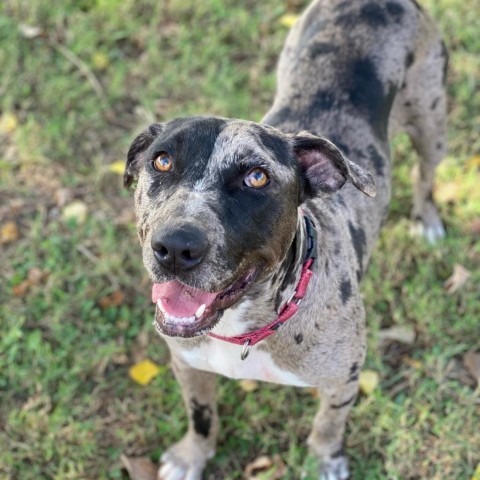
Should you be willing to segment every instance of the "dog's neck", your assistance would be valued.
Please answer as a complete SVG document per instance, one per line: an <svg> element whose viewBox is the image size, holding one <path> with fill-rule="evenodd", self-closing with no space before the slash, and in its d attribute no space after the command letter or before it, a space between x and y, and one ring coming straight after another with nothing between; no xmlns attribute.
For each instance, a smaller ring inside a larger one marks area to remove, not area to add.
<svg viewBox="0 0 480 480"><path fill-rule="evenodd" d="M276 313L289 300L297 285L301 275L308 247L308 239L305 215L300 209L298 214L296 233L285 258L277 270L270 276L271 287L270 291L278 293L274 299Z"/></svg>

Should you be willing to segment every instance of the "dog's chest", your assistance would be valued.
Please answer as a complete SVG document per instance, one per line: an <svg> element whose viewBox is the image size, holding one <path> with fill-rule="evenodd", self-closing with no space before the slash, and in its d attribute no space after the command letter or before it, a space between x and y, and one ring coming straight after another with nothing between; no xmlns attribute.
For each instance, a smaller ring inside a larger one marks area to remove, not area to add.
<svg viewBox="0 0 480 480"><path fill-rule="evenodd" d="M232 344L217 340L211 340L194 349L181 351L180 354L183 360L193 368L216 373L235 379L249 379L296 386L310 386L305 382L294 374L290 372L283 370L274 363L270 354L266 352L253 347L248 357L242 361L240 357L242 346Z"/></svg>
<svg viewBox="0 0 480 480"><path fill-rule="evenodd" d="M216 339L210 339L199 346L189 350L181 350L180 354L184 361L192 367L201 370L217 373L233 379L249 379L296 386L311 386L291 372L282 369L275 364L270 354L260 349L256 346L251 349L249 355L245 360L241 360L242 346ZM241 307L233 311L226 311L220 325L214 329L215 333L225 336L237 335L244 332L245 324L242 318L250 307L250 302L245 302Z"/></svg>

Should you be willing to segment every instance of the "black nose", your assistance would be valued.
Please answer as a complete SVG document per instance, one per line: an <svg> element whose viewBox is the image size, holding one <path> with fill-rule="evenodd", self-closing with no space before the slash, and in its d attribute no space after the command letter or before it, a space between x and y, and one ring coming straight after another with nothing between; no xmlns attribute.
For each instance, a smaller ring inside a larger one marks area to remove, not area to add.
<svg viewBox="0 0 480 480"><path fill-rule="evenodd" d="M208 241L206 235L201 230L191 224L174 229L168 228L159 228L152 234L151 244L154 254L161 266L168 270L174 271L184 271L193 269L201 263L205 255L208 248Z"/></svg>

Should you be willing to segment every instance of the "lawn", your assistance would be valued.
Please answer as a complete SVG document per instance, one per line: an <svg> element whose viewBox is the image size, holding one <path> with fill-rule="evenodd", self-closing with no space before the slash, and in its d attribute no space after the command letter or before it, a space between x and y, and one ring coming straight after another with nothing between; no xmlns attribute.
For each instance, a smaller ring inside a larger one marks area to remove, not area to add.
<svg viewBox="0 0 480 480"><path fill-rule="evenodd" d="M152 121L183 115L207 113L259 120L273 99L276 60L288 30L284 15L300 13L306 1L164 0L5 0L0 4L0 345L0 480L127 479L119 456L146 456L156 461L165 447L181 436L186 425L180 393L168 366L168 351L151 326L150 283L144 271L135 230L131 194L121 187L120 167L133 136ZM395 138L393 152L395 167L392 207L363 285L368 317L369 351L366 368L379 374L380 383L370 395L360 395L349 419L346 449L351 458L352 479L470 479L480 461L480 391L461 360L467 351L480 351L480 39L478 32L479 0L422 0L422 4L436 20L450 50L449 93L449 154L439 171L436 193L449 236L434 248L408 236L411 201L410 172L416 158L406 137ZM282 478L298 479L313 466L304 444L318 401L311 391L264 384L251 391L233 380L218 380L222 425L217 456L210 462L205 479L242 479L245 466L260 455L279 456L286 468ZM129 367L147 358L159 365L159 373L148 386L140 386L129 377ZM380 342L382 330L395 326L415 333L415 342ZM469 279L453 293L444 288L457 263L470 271Z"/></svg>

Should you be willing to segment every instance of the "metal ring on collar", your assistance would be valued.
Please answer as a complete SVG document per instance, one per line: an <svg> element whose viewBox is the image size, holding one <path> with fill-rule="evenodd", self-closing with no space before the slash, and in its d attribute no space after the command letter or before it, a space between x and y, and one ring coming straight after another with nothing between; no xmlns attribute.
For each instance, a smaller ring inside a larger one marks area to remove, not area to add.
<svg viewBox="0 0 480 480"><path fill-rule="evenodd" d="M250 344L250 340L246 340L243 345L241 353L241 359L242 361L246 359L247 358L249 354L251 349Z"/></svg>

